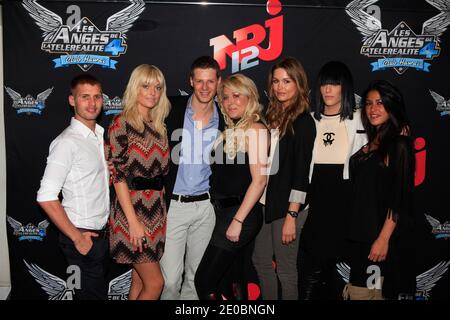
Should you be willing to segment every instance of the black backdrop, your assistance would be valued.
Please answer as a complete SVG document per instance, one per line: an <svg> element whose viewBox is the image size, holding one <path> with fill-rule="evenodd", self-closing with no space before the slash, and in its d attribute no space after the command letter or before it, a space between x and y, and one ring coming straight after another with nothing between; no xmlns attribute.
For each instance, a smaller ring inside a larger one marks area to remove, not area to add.
<svg viewBox="0 0 450 320"><path fill-rule="evenodd" d="M447 201L450 155L450 116L446 114L450 107L449 67L450 61L449 0L399 1L385 0L359 1L361 9L379 20L387 35L402 22L395 34L416 38L403 46L410 49L420 40L424 22L440 14L439 23L432 33L426 28L427 42L431 43L420 56L402 56L411 59L424 59L431 65L423 70L412 68L402 70L389 68L374 71L371 64L384 57L371 57L361 54L363 37L346 8L350 1L281 1L283 7L273 6L269 13L266 9L266 2L276 3L280 1L223 1L204 6L199 3L146 1L142 13L136 0L135 21L132 13L122 21L110 23L117 15L124 17L131 1L37 1L3 1L5 112L7 167L7 214L13 299L70 299L74 272L66 266L57 244L55 227L47 222L45 213L36 205L35 198L44 169L50 142L69 124L71 113L67 100L70 79L87 69L102 81L104 93L108 96L99 124L107 127L114 112L120 111L120 99L131 71L140 63L156 64L165 74L170 96L191 91L188 80L189 64L199 55L214 55L222 64L224 77L238 69L255 80L263 97L269 68L277 58L290 55L299 59L304 65L312 87L319 68L329 60L341 60L349 65L356 81L355 93L360 95L370 80L389 79L403 91L414 134L417 138L416 211L419 217L417 237L417 263L414 267L419 275L417 299L441 299L450 297L450 276L447 270L450 263L450 248L447 240L450 235L450 212ZM62 43L73 34L72 25L77 24L86 27L79 35L81 44L92 45L101 38L91 34L102 34L110 45L105 52L92 52L101 47L74 48ZM127 270L114 265L110 277L110 299L120 299L126 297ZM53 60L81 54L105 63L109 66L73 64L62 66ZM44 51L51 46L43 39L46 34L59 34L59 42L53 46L52 52ZM219 39L231 46L222 54L219 50ZM251 299L258 298L257 284L251 284ZM258 283L253 274L249 274L250 283Z"/></svg>

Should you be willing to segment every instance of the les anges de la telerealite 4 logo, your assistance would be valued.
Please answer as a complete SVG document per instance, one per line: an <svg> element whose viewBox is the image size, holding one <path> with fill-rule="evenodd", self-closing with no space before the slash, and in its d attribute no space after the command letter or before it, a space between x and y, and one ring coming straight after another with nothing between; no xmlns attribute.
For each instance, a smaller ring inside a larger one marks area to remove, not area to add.
<svg viewBox="0 0 450 320"><path fill-rule="evenodd" d="M84 71L88 71L93 65L97 65L107 68L116 69L117 60L111 59L111 57L118 57L126 53L127 49L126 38L126 34L133 25L145 8L144 0L129 0L130 4L125 8L109 17L106 22L105 28L100 28L87 17L82 17L74 24L64 23L62 17L33 0L23 0L22 4L29 14L35 21L36 25L42 30L43 41L40 49L52 54L60 54L59 58L54 59L55 68L64 67L71 65L77 65Z"/></svg>
<svg viewBox="0 0 450 320"><path fill-rule="evenodd" d="M4 86L6 91L12 100L13 102L12 108L16 110L17 114L34 114L41 115L43 110L45 109L45 103L47 99L53 91L53 87L49 88L38 94L35 99L31 94L28 94L24 97L18 92L9 87Z"/></svg>
<svg viewBox="0 0 450 320"><path fill-rule="evenodd" d="M46 219L40 222L39 222L37 226L31 223L24 225L17 220L7 215L7 220L13 230L13 235L17 237L19 241L43 241L47 234L47 228L50 224L48 220Z"/></svg>
<svg viewBox="0 0 450 320"><path fill-rule="evenodd" d="M439 56L441 51L440 42L440 38L447 28L450 23L450 1L446 0L427 0L425 1L441 12L423 23L421 33L417 33L409 27L407 23L403 21L399 22L396 27L391 30L383 29L380 19L378 19L376 14L372 15L365 11L369 8L374 7L378 9L373 12L379 11L379 7L373 5L379 0L355 0L346 5L346 11L364 38L360 53L372 58L377 57L379 59L372 63L372 71L384 70L388 68L393 68L398 74L402 74L409 68L428 72L431 65L428 61L430 61Z"/></svg>

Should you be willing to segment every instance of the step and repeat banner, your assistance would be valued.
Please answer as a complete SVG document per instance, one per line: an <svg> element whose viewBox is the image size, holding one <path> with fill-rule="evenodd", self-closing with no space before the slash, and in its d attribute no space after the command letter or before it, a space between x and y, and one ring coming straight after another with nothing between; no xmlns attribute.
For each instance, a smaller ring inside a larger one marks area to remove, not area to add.
<svg viewBox="0 0 450 320"><path fill-rule="evenodd" d="M398 86L404 94L415 140L417 166L415 208L418 219L417 238L417 264L410 267L417 270L417 299L444 299L450 297L450 207L448 203L450 150L450 0L393 1L389 0L319 1L226 1L208 3L128 0L110 2L104 1L24 1L3 1L4 59L4 104L7 162L7 226L12 282L11 299L72 299L75 271L66 264L57 244L57 231L35 200L45 166L50 142L69 124L72 115L68 102L70 80L77 74L88 72L102 80L104 93L104 108L98 123L107 128L113 116L121 111L121 98L131 71L138 65L144 63L157 65L166 76L169 95L190 94L189 71L191 62L200 55L212 55L219 63L224 76L240 71L255 80L264 98L268 73L273 63L283 56L293 56L299 59L306 69L312 89L320 67L329 60L340 60L349 65L355 79L355 95L360 96L369 82L375 79L386 79ZM109 299L126 299L130 282L130 270L113 264L110 272ZM249 299L260 299L258 281L250 264L247 271Z"/></svg>

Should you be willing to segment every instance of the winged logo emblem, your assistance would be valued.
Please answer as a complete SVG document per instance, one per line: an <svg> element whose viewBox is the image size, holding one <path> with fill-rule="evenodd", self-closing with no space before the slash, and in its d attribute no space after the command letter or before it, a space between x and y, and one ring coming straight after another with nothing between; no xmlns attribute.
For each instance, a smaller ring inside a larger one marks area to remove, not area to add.
<svg viewBox="0 0 450 320"><path fill-rule="evenodd" d="M128 295L131 285L131 276L132 270L130 270L126 272L115 278L109 282L108 295L109 300L126 300L128 299Z"/></svg>
<svg viewBox="0 0 450 320"><path fill-rule="evenodd" d="M379 0L352 0L346 7L346 12L349 16L362 36L362 40L363 44L360 53L369 57L380 57L384 58L372 63L373 71L389 68L393 68L400 74L404 73L409 67L428 72L430 63L424 62L426 60L431 60L440 55L441 49L439 45L441 36L447 29L450 24L450 1L446 0L427 0L425 1L440 11L440 13L425 21L422 25L421 34L415 34L406 22L402 21L391 31L382 28L382 23L377 17L364 11Z"/></svg>
<svg viewBox="0 0 450 320"><path fill-rule="evenodd" d="M29 273L33 276L36 282L38 283L48 296L48 300L72 300L74 291L70 289L68 289L66 281L46 271L37 265L32 263L30 264L23 260L28 269Z"/></svg>
<svg viewBox="0 0 450 320"><path fill-rule="evenodd" d="M74 290L68 286L66 281L48 272L36 264L30 263L24 260L23 260L29 272L40 286L43 291L48 295L48 300L73 300ZM127 300L129 291L131 286L131 275L132 269L111 280L108 287L108 300Z"/></svg>
<svg viewBox="0 0 450 320"><path fill-rule="evenodd" d="M450 264L450 261L444 262L446 261L441 261L440 263L426 271L416 277L416 299L421 300L428 300L430 296L428 295L431 290L447 271Z"/></svg>
<svg viewBox="0 0 450 320"><path fill-rule="evenodd" d="M416 300L428 300L430 296L429 293L436 284L442 277L447 271L450 264L450 261L442 261L433 267L417 276L416 277ZM349 283L351 269L349 265L344 262L341 262L336 264L337 271L342 278L344 282Z"/></svg>
<svg viewBox="0 0 450 320"><path fill-rule="evenodd" d="M53 59L56 68L73 64L77 64L83 71L87 71L95 64L114 69L117 62L108 57L117 57L126 52L127 47L126 43L127 35L126 35L145 8L145 4L143 0L129 0L130 4L125 8L109 17L106 22L105 30L101 30L86 17L81 18L75 25L71 26L65 25L62 19L59 15L38 3L37 0L23 0L22 5L33 19L42 32L43 41L41 47L41 49L50 53L57 53L64 54L58 59Z"/></svg>
<svg viewBox="0 0 450 320"><path fill-rule="evenodd" d="M441 112L441 116L450 114L450 99L448 100L447 101L444 97L437 93L431 90L429 90L432 97L435 101L437 105L436 110Z"/></svg>
<svg viewBox="0 0 450 320"><path fill-rule="evenodd" d="M111 99L109 96L104 93L103 94L103 110L105 115L112 115L116 114L121 113L123 109L122 102L121 98L117 96Z"/></svg>
<svg viewBox="0 0 450 320"><path fill-rule="evenodd" d="M10 225L14 231L13 234L18 237L19 241L26 240L30 241L35 240L42 241L46 234L46 230L50 223L46 219L40 222L37 227L30 223L24 226L22 223L11 217L7 215L7 220Z"/></svg>
<svg viewBox="0 0 450 320"><path fill-rule="evenodd" d="M36 99L29 94L24 97L20 96L22 95L9 87L5 87L5 90L13 101L12 107L17 110L17 114L24 113L29 113L27 114L33 113L40 114L45 107L45 102L53 90L53 87L49 88L42 92L37 95Z"/></svg>
<svg viewBox="0 0 450 320"><path fill-rule="evenodd" d="M443 238L450 238L450 222L446 221L445 223L442 223L437 219L425 213L425 217L432 227L432 233L435 234L436 239Z"/></svg>

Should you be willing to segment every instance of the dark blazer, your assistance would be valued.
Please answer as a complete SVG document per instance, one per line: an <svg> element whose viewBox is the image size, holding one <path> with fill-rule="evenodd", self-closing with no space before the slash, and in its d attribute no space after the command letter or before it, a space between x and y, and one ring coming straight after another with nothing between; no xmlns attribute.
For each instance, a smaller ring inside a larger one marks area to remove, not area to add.
<svg viewBox="0 0 450 320"><path fill-rule="evenodd" d="M289 205L289 199L292 189L306 193L309 183L309 170L316 133L315 122L309 113L305 112L297 117L293 124L294 134L288 129L285 135L279 141L277 146L279 156L278 169L277 173L269 177L266 195L265 208L265 222L269 223L277 219L284 218L287 213Z"/></svg>
<svg viewBox="0 0 450 320"><path fill-rule="evenodd" d="M172 133L177 129L182 129L184 124L184 118L189 98L189 96L175 96L173 97L169 97L171 104L171 110L165 121L167 130L171 158L169 172L164 181L167 209L168 210L176 179L178 170L178 160L176 164L172 158L172 150L182 141L182 137L175 135L172 140ZM219 115L219 130L223 131L225 127L224 119L220 109L216 109ZM179 152L182 148L178 147L177 161L179 158Z"/></svg>

